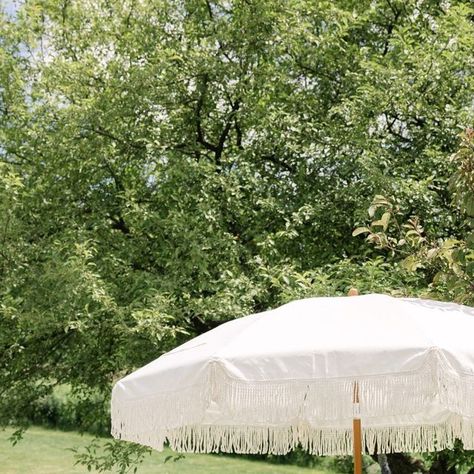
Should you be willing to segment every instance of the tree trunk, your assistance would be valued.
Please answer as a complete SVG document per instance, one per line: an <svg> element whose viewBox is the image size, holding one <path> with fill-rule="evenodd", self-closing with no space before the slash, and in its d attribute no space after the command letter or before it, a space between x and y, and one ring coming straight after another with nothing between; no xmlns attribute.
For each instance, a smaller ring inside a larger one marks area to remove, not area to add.
<svg viewBox="0 0 474 474"><path fill-rule="evenodd" d="M388 463L387 455L385 454L378 454L377 459L379 464L381 468L381 474L392 474L391 470Z"/></svg>

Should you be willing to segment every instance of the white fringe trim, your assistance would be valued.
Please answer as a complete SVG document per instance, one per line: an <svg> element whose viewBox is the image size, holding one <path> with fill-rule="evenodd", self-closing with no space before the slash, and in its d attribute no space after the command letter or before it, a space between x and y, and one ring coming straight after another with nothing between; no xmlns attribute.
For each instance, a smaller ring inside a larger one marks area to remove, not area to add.
<svg viewBox="0 0 474 474"><path fill-rule="evenodd" d="M140 399L124 400L115 388L112 395L112 435L117 438L142 444L161 450L167 441L174 450L188 452L222 452L284 454L298 446L316 455L336 455L352 453L352 437L351 422L354 406L352 402L354 382L358 382L363 433L363 445L368 453L383 452L419 452L439 450L451 447L456 439L462 440L466 449L474 449L474 376L458 374L434 356L428 365L418 372L368 377L355 380L333 379L318 381L244 382L231 378L216 363L212 363L205 383L189 387L178 392L166 392ZM434 425L371 426L373 420L381 420L396 416L406 420L433 404L452 413L448 422Z"/></svg>
<svg viewBox="0 0 474 474"><path fill-rule="evenodd" d="M343 455L352 454L353 450L352 429L315 429L303 426L277 427L196 425L198 426L186 426L165 431L159 430L149 433L113 433L116 438L143 444L161 452L167 440L172 449L179 452L210 453L222 452L255 454L264 453L283 455L300 446L312 455ZM371 428L363 428L362 443L364 451L368 454L400 452L429 452L452 448L456 439L463 441L465 449L474 449L474 423L464 423L459 419L437 425L405 426L394 426Z"/></svg>

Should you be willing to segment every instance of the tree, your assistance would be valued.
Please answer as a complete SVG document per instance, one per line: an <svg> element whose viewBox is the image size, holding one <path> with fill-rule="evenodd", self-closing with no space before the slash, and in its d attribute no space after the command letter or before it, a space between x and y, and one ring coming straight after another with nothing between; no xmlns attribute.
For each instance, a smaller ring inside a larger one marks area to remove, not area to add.
<svg viewBox="0 0 474 474"><path fill-rule="evenodd" d="M471 305L474 304L474 183L474 132L468 128L462 135L459 150L451 156L451 161L457 165L450 182L450 189L453 194L453 213L458 210L464 214L465 220L459 229L458 235L445 238L428 238L418 216L413 216L405 223L400 223L400 216L404 213L391 201L381 196L377 196L369 209L369 215L377 218L367 227L361 227L354 230L354 235L367 234L366 239L380 249L389 251L391 257L408 270L424 272L431 284L429 290L432 296Z"/></svg>
<svg viewBox="0 0 474 474"><path fill-rule="evenodd" d="M427 238L462 236L462 214L453 211L445 184L456 167L446 159L456 148L456 134L471 118L473 25L469 1L408 3L396 1L329 2L249 0L71 1L30 0L11 18L2 15L0 80L2 185L1 189L2 253L0 343L1 423L27 423L36 401L60 384L69 384L92 417L106 416L110 386L117 377L154 358L185 339L229 319L270 307L294 296L343 293L357 277L362 288L413 293L425 284L428 276L413 274L373 258L362 239L350 239L353 227L362 221L373 194L393 196L403 218L415 213L424 221Z"/></svg>

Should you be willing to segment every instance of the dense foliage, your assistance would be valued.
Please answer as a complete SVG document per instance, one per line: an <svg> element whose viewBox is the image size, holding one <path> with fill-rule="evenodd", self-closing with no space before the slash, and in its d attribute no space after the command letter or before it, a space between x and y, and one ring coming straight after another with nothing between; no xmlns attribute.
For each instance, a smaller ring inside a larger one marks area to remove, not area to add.
<svg viewBox="0 0 474 474"><path fill-rule="evenodd" d="M368 227L360 227L354 230L353 235L367 234L366 240L373 244L378 248L388 251L392 259L400 261L403 267L412 272L424 272L431 282L426 292L433 297L473 305L474 301L474 131L468 128L461 136L460 149L450 158L456 165L456 170L453 174L450 182L454 203L465 217L465 221L460 225L458 237L442 238L430 238L426 236L425 231L418 217L413 215L406 223L400 223L400 217L403 213L397 205L382 196L376 196L369 210L369 216L375 218Z"/></svg>
<svg viewBox="0 0 474 474"><path fill-rule="evenodd" d="M188 0L27 0L14 16L0 13L0 423L21 424L33 419L39 403L58 385L67 384L90 417L80 417L84 428L106 414L112 381L183 341L226 320L271 307L297 296L343 294L354 284L361 290L413 294L427 291L433 279L447 289L442 295L472 304L473 241L472 234L473 190L472 132L467 132L460 149L458 134L473 122L474 15L469 1L426 1ZM378 248L367 246L362 236L351 237L353 229L365 224L368 207L376 222L356 234L368 233Z"/></svg>

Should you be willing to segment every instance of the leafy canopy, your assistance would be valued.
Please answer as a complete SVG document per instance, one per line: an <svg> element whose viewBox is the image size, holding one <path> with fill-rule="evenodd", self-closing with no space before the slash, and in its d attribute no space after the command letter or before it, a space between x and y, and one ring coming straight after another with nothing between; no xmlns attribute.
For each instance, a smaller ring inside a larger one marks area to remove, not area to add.
<svg viewBox="0 0 474 474"><path fill-rule="evenodd" d="M430 282L430 274L410 273L394 259L380 260L381 250L367 248L362 238L351 238L352 230L363 223L374 195L390 196L375 226L388 232L396 207L400 223L416 214L424 225L423 239L465 238L464 210L472 209L462 187L454 189L464 204L461 210L452 205L448 182L459 166L448 158L457 148L457 134L472 121L474 25L470 1L436 2L373 1L237 0L124 0L28 0L13 17L0 14L0 352L0 423L26 423L36 402L59 384L66 384L90 406L91 417L105 416L112 381L183 341L226 320L276 305L293 297L323 294L343 294L356 283L362 291L385 291L414 295Z"/></svg>

